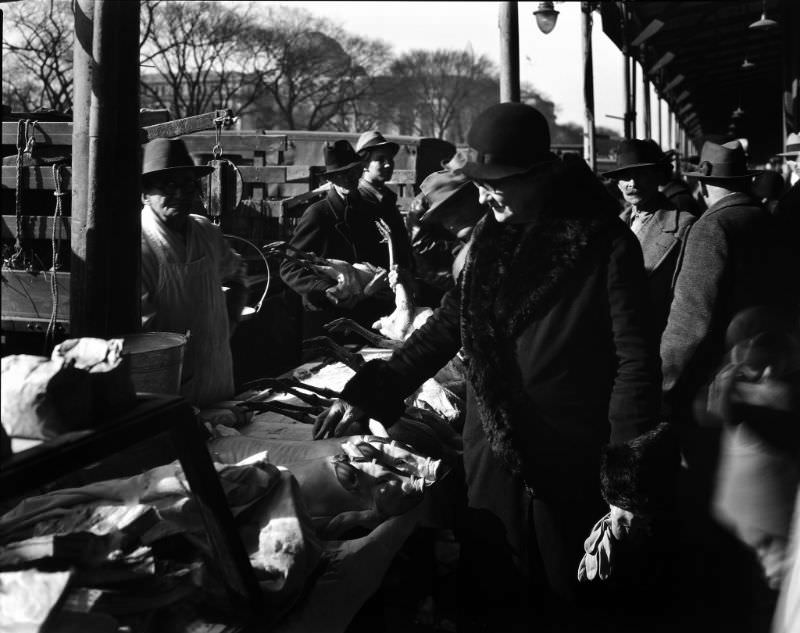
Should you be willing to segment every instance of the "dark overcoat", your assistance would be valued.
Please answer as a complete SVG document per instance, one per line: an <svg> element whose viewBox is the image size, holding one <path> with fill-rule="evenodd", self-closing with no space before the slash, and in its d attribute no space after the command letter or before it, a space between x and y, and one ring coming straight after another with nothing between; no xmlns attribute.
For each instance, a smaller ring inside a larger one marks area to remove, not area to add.
<svg viewBox="0 0 800 633"><path fill-rule="evenodd" d="M332 188L324 199L318 201L308 207L301 217L289 243L296 248L325 258L342 260L350 263L365 262L388 269L388 249L375 225L374 209L363 205L357 193L351 193L345 201ZM393 301L369 298L361 302L352 310L345 310L334 307L326 298L325 290L337 284L333 279L321 279L294 262L283 260L280 270L282 280L303 298L303 305L307 312L320 312L313 319L316 325L341 316L348 316L368 326L378 317L390 313L394 308ZM322 332L305 332L306 336Z"/></svg>
<svg viewBox="0 0 800 633"><path fill-rule="evenodd" d="M461 283L446 294L438 311L386 362L361 370L342 392L345 399L364 408L374 417L389 421L398 415L398 394L406 396L452 357L462 345L468 359L467 411L463 434L469 505L489 510L505 524L508 542L518 552L524 552L528 534L531 497L588 508L587 524L569 526L585 537L600 510L600 449L609 442L622 443L654 426L658 403L658 367L656 345L647 324L646 287L641 250L634 236L610 209L602 213L567 208L527 225L499 225L490 213L476 228ZM581 540L574 544L574 564L578 564Z"/></svg>
<svg viewBox="0 0 800 633"><path fill-rule="evenodd" d="M680 261L683 255L689 230L696 218L690 213L676 209L675 205L659 194L660 203L657 210L637 237L642 247L644 266L648 279L652 321L655 332L660 336L666 324L673 295L673 290ZM631 209L628 208L619 216L627 226L631 224Z"/></svg>

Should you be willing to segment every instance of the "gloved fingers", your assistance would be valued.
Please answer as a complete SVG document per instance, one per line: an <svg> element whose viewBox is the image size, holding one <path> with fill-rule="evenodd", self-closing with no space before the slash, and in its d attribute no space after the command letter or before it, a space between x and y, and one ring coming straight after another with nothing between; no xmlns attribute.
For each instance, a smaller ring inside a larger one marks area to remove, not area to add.
<svg viewBox="0 0 800 633"><path fill-rule="evenodd" d="M611 570L611 563L612 559L611 550L611 538L607 531L600 542L597 555L598 565L598 575L601 580L605 580L610 576Z"/></svg>

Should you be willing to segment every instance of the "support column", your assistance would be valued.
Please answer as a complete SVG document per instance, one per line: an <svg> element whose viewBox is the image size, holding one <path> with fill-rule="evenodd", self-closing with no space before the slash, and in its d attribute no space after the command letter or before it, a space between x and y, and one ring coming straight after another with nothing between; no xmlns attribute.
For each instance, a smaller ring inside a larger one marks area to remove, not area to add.
<svg viewBox="0 0 800 633"><path fill-rule="evenodd" d="M657 96L657 105L658 127L658 142L659 146L663 148L663 140L662 129L663 125L662 118L662 100L660 96Z"/></svg>
<svg viewBox="0 0 800 633"><path fill-rule="evenodd" d="M499 9L500 53L500 102L520 102L519 40L518 6L516 1L500 2Z"/></svg>
<svg viewBox="0 0 800 633"><path fill-rule="evenodd" d="M643 80L642 88L643 92L644 110L644 139L652 139L651 105L650 84L645 71L645 65L643 64L642 78Z"/></svg>
<svg viewBox="0 0 800 633"><path fill-rule="evenodd" d="M591 4L584 0L581 4L583 17L582 24L584 62L583 66L584 72L585 131L584 136L584 157L593 173L596 169L595 123L593 76L593 57L591 36L592 32L592 23Z"/></svg>
<svg viewBox="0 0 800 633"><path fill-rule="evenodd" d="M623 83L623 97L625 106L623 131L625 140L633 138L631 122L632 121L631 104L631 76L630 65L631 61L629 53L627 26L627 9L625 1L621 2L621 25L620 25L622 37Z"/></svg>
<svg viewBox="0 0 800 633"><path fill-rule="evenodd" d="M75 77L75 109L73 165L78 171L78 191L73 191L73 250L71 277L71 334L75 336L94 336L106 338L136 331L140 328L140 302L139 142L139 1L79 0L76 4Z"/></svg>

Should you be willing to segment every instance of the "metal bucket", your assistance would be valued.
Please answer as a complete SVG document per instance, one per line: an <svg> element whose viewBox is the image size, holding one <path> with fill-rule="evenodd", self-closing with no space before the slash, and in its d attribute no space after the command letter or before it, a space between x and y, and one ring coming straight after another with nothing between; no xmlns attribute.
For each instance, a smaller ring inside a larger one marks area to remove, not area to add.
<svg viewBox="0 0 800 633"><path fill-rule="evenodd" d="M180 391L183 358L187 337L181 334L169 332L149 332L123 336L122 355L128 359L131 379L137 392L165 393L178 395Z"/></svg>

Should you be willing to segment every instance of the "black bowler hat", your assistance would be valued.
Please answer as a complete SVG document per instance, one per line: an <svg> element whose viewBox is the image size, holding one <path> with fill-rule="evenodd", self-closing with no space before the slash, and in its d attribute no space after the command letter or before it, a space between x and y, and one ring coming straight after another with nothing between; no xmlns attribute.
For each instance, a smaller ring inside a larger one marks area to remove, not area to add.
<svg viewBox="0 0 800 633"><path fill-rule="evenodd" d="M325 151L325 168L324 176L333 175L345 172L353 167L363 164L362 159L358 156L349 141L345 140L338 140L332 145L326 144Z"/></svg>
<svg viewBox="0 0 800 633"><path fill-rule="evenodd" d="M695 171L684 172L684 176L697 178L701 180L713 181L718 180L722 181L749 178L762 172L759 170L747 170L746 156L742 145L737 141L733 141L720 145L707 140L701 149L700 161Z"/></svg>
<svg viewBox="0 0 800 633"><path fill-rule="evenodd" d="M157 138L145 144L144 149L142 172L142 176L152 177L159 175L168 175L177 171L192 170L197 178L212 173L213 168L209 166L197 166L193 161L183 140L179 139L173 139Z"/></svg>
<svg viewBox="0 0 800 633"><path fill-rule="evenodd" d="M617 148L616 168L600 174L606 177L618 179L627 171L639 168L656 166L669 164L671 158L665 154L654 140L648 140L633 139L622 141Z"/></svg>
<svg viewBox="0 0 800 633"><path fill-rule="evenodd" d="M493 180L524 173L540 165L557 161L557 157L550 151L550 135L546 119L538 110L526 104L506 102L491 106L476 117L469 131L467 138L469 146L478 152L477 161L466 163L461 170L471 180Z"/></svg>

